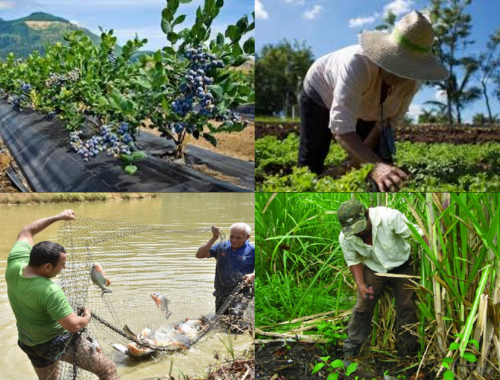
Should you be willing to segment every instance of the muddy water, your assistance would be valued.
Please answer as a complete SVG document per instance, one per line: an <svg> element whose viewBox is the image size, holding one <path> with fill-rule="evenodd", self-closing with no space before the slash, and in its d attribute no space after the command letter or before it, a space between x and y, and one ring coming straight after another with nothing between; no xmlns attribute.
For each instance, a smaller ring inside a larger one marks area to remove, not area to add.
<svg viewBox="0 0 500 380"><path fill-rule="evenodd" d="M94 203L0 206L0 379L35 379L36 376L26 355L17 347L17 334L15 318L8 302L4 275L8 254L21 228L35 220L56 214L67 208L71 208L79 215L91 218L127 221L131 223L169 226L175 229L187 229L217 225L228 235L231 223L243 221L254 227L254 194L159 194L156 199L113 201ZM183 353L177 353L159 360L133 361L117 352L105 350L117 364L120 380L135 380L155 376L165 376L170 372L172 358L172 374L177 378L180 371L187 375L203 375L208 366L214 362L214 351L218 351L222 358L231 356L224 345L231 339L236 353L241 353L250 347L253 340L247 335L233 337L222 332L208 334L188 351ZM193 268L203 287L213 287L213 260L206 260L206 266L200 265ZM44 240L57 241L57 222L35 237L35 243Z"/></svg>

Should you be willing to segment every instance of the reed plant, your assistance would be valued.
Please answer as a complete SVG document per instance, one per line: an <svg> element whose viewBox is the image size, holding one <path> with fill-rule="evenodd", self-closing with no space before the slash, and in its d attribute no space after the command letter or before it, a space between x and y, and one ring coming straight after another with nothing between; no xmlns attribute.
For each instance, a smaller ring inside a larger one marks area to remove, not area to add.
<svg viewBox="0 0 500 380"><path fill-rule="evenodd" d="M276 194L256 194L256 267L258 281L256 285L256 327L266 325L271 329L285 328L283 322L295 320L304 321L304 316L323 313L329 321L338 324L345 323L355 300L355 282L345 263L338 241L340 226L335 215L339 205L350 198L358 198L366 207L385 206L399 210L413 223L419 226L427 239L423 239L410 223L413 236L412 247L416 274L421 277L414 282L417 298L419 321L416 331L420 340L420 365L431 365L438 369L438 375L447 379L500 378L499 304L500 300L500 255L498 247L498 237L500 230L500 194L478 193L464 193L456 194L440 193L376 194L360 193ZM395 311L392 296L388 292L380 299L375 313L371 343L373 350L389 352L395 348ZM291 331L304 331L304 322L288 324Z"/></svg>

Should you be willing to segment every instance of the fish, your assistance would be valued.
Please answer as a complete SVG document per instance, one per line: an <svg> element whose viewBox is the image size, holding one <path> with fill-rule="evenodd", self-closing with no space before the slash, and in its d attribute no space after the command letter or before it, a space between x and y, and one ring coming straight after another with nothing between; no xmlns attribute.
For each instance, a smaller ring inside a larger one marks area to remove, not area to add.
<svg viewBox="0 0 500 380"><path fill-rule="evenodd" d="M137 338L137 335L133 333L127 325L124 325L123 330L123 331L128 334L127 335L131 336L129 337Z"/></svg>
<svg viewBox="0 0 500 380"><path fill-rule="evenodd" d="M187 335L183 334L179 334L173 338L173 344L176 348L177 347L181 348L185 350L189 349L191 345L191 341Z"/></svg>
<svg viewBox="0 0 500 380"><path fill-rule="evenodd" d="M144 347L139 347L134 341L125 346L121 344L115 343L109 344L115 349L123 354L133 358L145 358L151 356L155 351L151 349Z"/></svg>
<svg viewBox="0 0 500 380"><path fill-rule="evenodd" d="M187 318L184 323L190 326L190 327L197 328L201 327L203 323L202 324L202 320L196 320Z"/></svg>
<svg viewBox="0 0 500 380"><path fill-rule="evenodd" d="M111 289L106 288L106 286L110 286L111 282L106 276L100 264L96 262L92 266L92 268L90 272L90 276L92 280L92 282L101 288L102 290L101 296L102 296L106 293L112 293Z"/></svg>
<svg viewBox="0 0 500 380"><path fill-rule="evenodd" d="M177 326L178 332L182 334L183 333L189 337L191 338L195 338L198 334L198 330L197 329L192 327L185 323L183 323Z"/></svg>
<svg viewBox="0 0 500 380"><path fill-rule="evenodd" d="M160 308L162 312L166 314L166 318L167 320L172 313L172 312L169 311L168 306L170 302L166 297L161 294L157 293L152 293L151 296L152 298L155 302L158 308Z"/></svg>

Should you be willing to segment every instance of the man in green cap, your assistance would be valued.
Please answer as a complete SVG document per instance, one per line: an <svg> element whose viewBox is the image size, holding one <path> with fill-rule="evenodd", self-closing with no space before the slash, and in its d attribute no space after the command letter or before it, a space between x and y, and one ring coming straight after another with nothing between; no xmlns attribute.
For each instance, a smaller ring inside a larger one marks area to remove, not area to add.
<svg viewBox="0 0 500 380"><path fill-rule="evenodd" d="M413 324L417 323L415 307L412 300L414 293L409 279L402 277L379 277L375 273L387 273L405 275L414 275L410 248L410 244L404 240L411 236L407 218L399 211L384 207L365 208L360 201L352 199L345 202L339 207L337 214L342 230L339 237L339 241L346 261L354 277L358 287L357 301L348 324L348 337L344 343L344 352L346 359L358 356L362 345L370 334L375 305L381 296L386 285L392 288L396 302L397 324L397 338L398 356L403 357L417 354L417 336L402 328L403 325ZM423 232L418 226L413 225L422 236Z"/></svg>

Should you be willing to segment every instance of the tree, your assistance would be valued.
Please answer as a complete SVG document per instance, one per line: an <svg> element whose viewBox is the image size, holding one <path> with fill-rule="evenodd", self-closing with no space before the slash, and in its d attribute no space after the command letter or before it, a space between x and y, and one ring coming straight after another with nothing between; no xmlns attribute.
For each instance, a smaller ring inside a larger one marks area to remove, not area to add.
<svg viewBox="0 0 500 380"><path fill-rule="evenodd" d="M463 58L462 63L465 69L465 74L463 77L461 82L459 83L455 74L451 75L448 81L452 98L452 103L454 104L456 113L455 114L458 125L462 123L461 114L462 110L469 104L477 100L481 97L481 89L475 86L467 86L476 71L477 71L479 65L477 61L471 58Z"/></svg>
<svg viewBox="0 0 500 380"><path fill-rule="evenodd" d="M465 13L465 9L473 0L431 0L430 12L430 19L433 24L436 38L434 46L435 52L440 59L447 67L450 74L450 79L442 82L437 82L437 87L446 91L448 123L453 124L453 102L461 97L453 92L462 88L454 83L452 78L456 75L456 69L460 66L467 62L468 57L465 57L466 61L464 63L463 58L458 56L460 50L475 42L469 39L472 26L471 22L472 18L469 14Z"/></svg>
<svg viewBox="0 0 500 380"><path fill-rule="evenodd" d="M390 9L383 21L384 21L384 23L375 27L375 30L384 31L386 31L393 28L395 24L396 18L396 16Z"/></svg>
<svg viewBox="0 0 500 380"><path fill-rule="evenodd" d="M302 43L295 41L293 45L285 39L284 41L276 45L268 44L263 47L260 54L256 56L255 80L258 85L256 87L256 113L260 115L275 115L284 111L286 115L289 115L292 107L298 103L297 99L302 83L307 71L314 61L313 54L311 48Z"/></svg>
<svg viewBox="0 0 500 380"><path fill-rule="evenodd" d="M418 124L438 124L447 123L446 104L438 101L428 101L424 103L436 106L428 110L424 109L420 114L418 118Z"/></svg>
<svg viewBox="0 0 500 380"><path fill-rule="evenodd" d="M498 29L490 38L486 46L487 50L479 55L478 62L478 73L476 77L481 84L483 97L484 96L488 113L488 119L490 124L495 123L495 118L492 114L489 99L487 87L489 80L499 74L500 62L499 45L500 47L500 29Z"/></svg>

